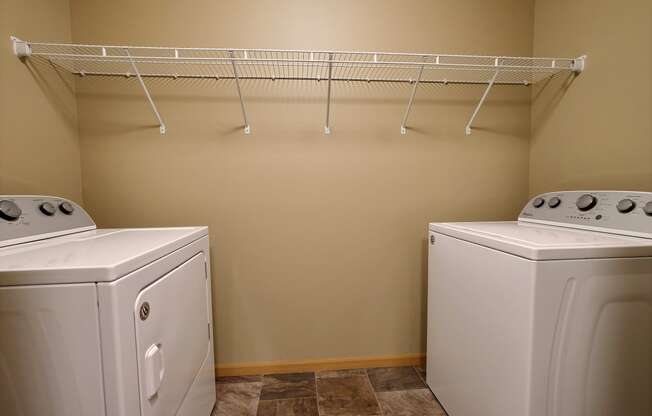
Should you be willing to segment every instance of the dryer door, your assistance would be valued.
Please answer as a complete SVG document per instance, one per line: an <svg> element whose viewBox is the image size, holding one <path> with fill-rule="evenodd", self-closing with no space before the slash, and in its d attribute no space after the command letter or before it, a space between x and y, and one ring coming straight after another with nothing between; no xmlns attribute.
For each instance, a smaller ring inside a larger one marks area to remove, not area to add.
<svg viewBox="0 0 652 416"><path fill-rule="evenodd" d="M185 396L198 373L210 348L210 339L209 312L206 301L207 279L204 254L200 253L141 291L136 300L135 307L135 327L138 355L138 364L141 407L141 415L146 416L175 415L183 402Z"/></svg>

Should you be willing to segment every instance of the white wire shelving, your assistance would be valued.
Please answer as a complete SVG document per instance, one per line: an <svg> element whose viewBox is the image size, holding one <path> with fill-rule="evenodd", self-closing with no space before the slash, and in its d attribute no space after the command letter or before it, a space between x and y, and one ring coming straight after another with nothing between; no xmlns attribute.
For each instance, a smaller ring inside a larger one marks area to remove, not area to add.
<svg viewBox="0 0 652 416"><path fill-rule="evenodd" d="M31 42L12 37L14 52L21 59L42 60L62 70L81 76L137 77L160 126L161 135L165 133L166 127L145 83L146 78L162 78L223 79L234 80L240 101L246 134L251 131L241 84L243 80L289 80L326 82L328 86L325 99L326 111L324 132L330 135L330 115L332 84L340 82L395 83L411 84L412 88L400 126L401 134L407 134L407 122L419 84L480 84L486 87L465 128L466 135L470 134L473 122L492 87L500 85L530 85L563 72L579 74L584 68L585 56L574 58L551 58L375 52L251 49L149 47L70 44Z"/></svg>

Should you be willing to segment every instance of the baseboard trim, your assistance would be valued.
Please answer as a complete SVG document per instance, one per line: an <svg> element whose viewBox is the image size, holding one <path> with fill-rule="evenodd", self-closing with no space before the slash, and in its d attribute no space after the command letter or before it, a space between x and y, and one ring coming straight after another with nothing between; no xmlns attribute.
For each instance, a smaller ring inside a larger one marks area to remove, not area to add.
<svg viewBox="0 0 652 416"><path fill-rule="evenodd" d="M357 368L363 368L425 365L425 354L407 354L398 356L330 358L322 359L295 361L259 362L226 364L216 366L216 371L218 376L237 376L271 374L301 372L335 370Z"/></svg>

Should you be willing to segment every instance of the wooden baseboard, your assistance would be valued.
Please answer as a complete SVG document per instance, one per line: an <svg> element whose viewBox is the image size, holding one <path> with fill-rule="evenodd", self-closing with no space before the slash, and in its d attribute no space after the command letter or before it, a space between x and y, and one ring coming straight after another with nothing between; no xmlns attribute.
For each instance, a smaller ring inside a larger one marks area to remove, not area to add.
<svg viewBox="0 0 652 416"><path fill-rule="evenodd" d="M399 356L364 357L354 358L333 358L310 360L296 361L261 362L226 364L216 366L217 376L236 376L270 374L333 370L357 368L390 367L396 366L425 365L425 354L408 354Z"/></svg>

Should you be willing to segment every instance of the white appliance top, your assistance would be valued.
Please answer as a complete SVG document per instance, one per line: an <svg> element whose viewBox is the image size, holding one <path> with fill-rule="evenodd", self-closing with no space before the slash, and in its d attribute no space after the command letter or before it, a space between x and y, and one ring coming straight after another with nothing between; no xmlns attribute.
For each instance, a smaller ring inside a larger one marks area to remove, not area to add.
<svg viewBox="0 0 652 416"><path fill-rule="evenodd" d="M584 259L589 258L632 257L652 256L652 240L647 239L558 227L516 222L465 222L460 223L433 223L429 226L432 231L534 260Z"/></svg>
<svg viewBox="0 0 652 416"><path fill-rule="evenodd" d="M113 281L158 259L208 234L207 227L145 228L141 229L95 229L95 225L81 207L62 198L30 196L24 197L0 197L0 286L16 285L72 283ZM49 201L54 208L42 213L40 206ZM65 202L69 203L64 212L60 206Z"/></svg>
<svg viewBox="0 0 652 416"><path fill-rule="evenodd" d="M534 260L547 260L652 256L652 193L636 192L608 191L587 192L581 191L570 191L539 195L531 200L523 209L517 222L430 223L430 230L436 232Z"/></svg>

